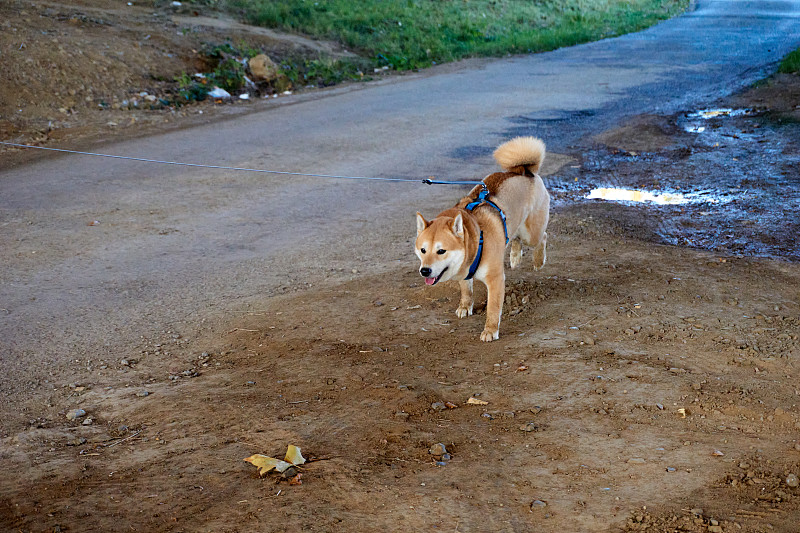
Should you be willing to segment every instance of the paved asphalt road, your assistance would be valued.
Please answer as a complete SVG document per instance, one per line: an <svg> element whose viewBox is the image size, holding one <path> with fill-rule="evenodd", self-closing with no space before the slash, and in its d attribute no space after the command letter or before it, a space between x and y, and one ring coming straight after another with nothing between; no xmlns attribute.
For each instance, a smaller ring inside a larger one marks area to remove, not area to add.
<svg viewBox="0 0 800 533"><path fill-rule="evenodd" d="M170 328L189 333L280 291L317 282L327 276L346 278L416 266L409 244L414 232L413 214L418 208L428 214L454 200L461 191L446 187L288 177L164 166L76 156L58 156L0 173L0 361L7 377L17 380L5 397L46 379L51 365L84 364L87 359L128 357L141 337L152 339ZM781 57L800 44L800 1L700 1L695 10L640 33L527 57L474 62L407 77L299 98L297 103L203 127L107 146L104 152L160 159L355 176L474 179L494 170L490 152L498 143L520 133L541 136L555 153L632 115L645 112L667 113L697 107L752 83L772 70Z"/></svg>

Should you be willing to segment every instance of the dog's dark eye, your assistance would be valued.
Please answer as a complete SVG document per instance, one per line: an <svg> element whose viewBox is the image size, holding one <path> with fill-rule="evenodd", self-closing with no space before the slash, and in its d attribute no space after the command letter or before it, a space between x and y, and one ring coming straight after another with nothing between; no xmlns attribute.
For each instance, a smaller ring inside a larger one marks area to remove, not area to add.
<svg viewBox="0 0 800 533"><path fill-rule="evenodd" d="M420 250L422 254L425 254L426 252L425 248L421 248L421 250Z"/></svg>
<svg viewBox="0 0 800 533"><path fill-rule="evenodd" d="M438 255L442 255L446 253L446 250L442 249L439 249L437 252Z"/></svg>

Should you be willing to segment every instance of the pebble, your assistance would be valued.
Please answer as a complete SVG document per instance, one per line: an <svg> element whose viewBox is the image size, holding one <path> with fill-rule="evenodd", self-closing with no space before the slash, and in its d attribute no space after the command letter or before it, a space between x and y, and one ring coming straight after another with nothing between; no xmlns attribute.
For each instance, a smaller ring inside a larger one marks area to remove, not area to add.
<svg viewBox="0 0 800 533"><path fill-rule="evenodd" d="M435 402L431 404L431 408L435 411L442 411L446 409L446 407L445 403L440 401L441 402Z"/></svg>
<svg viewBox="0 0 800 533"><path fill-rule="evenodd" d="M798 480L798 476L792 473L788 475L786 479L786 483L789 487L796 488L800 485L800 481Z"/></svg>
<svg viewBox="0 0 800 533"><path fill-rule="evenodd" d="M437 457L441 457L448 452L447 451L443 443L437 443L433 445L429 448L429 453Z"/></svg>
<svg viewBox="0 0 800 533"><path fill-rule="evenodd" d="M140 391L136 393L136 396L139 397L145 397L149 396L150 393L149 392L145 390L146 391Z"/></svg>
<svg viewBox="0 0 800 533"><path fill-rule="evenodd" d="M66 413L66 418L70 420L76 420L82 417L87 415L86 411L82 409L73 409Z"/></svg>
<svg viewBox="0 0 800 533"><path fill-rule="evenodd" d="M711 533L723 533L723 529L721 526L717 525L712 525L708 527L708 532Z"/></svg>
<svg viewBox="0 0 800 533"><path fill-rule="evenodd" d="M631 458L626 462L629 464L645 464L646 461L642 458Z"/></svg>
<svg viewBox="0 0 800 533"><path fill-rule="evenodd" d="M541 500L534 500L531 504L531 510L545 508L547 505L547 503Z"/></svg>
<svg viewBox="0 0 800 533"><path fill-rule="evenodd" d="M668 472L675 472L676 470L676 468L672 467L667 467L666 470Z"/></svg>
<svg viewBox="0 0 800 533"><path fill-rule="evenodd" d="M536 423L532 422L527 422L529 423L524 424L519 427L520 430L526 432L531 432L536 431L540 428L539 427Z"/></svg>
<svg viewBox="0 0 800 533"><path fill-rule="evenodd" d="M91 418L86 418L82 423L82 425L86 426L94 424L93 423L93 419Z"/></svg>

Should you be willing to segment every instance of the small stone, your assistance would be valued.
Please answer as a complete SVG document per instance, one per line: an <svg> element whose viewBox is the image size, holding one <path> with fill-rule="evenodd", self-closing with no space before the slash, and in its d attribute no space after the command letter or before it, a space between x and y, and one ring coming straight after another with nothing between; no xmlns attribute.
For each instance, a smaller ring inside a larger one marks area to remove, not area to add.
<svg viewBox="0 0 800 533"><path fill-rule="evenodd" d="M788 475L785 481L786 481L787 486L788 486L792 488L797 488L799 484L800 486L800 481L798 480L798 476L792 473Z"/></svg>
<svg viewBox="0 0 800 533"><path fill-rule="evenodd" d="M82 423L82 425L87 426L92 425L93 423L93 419L91 418L86 418Z"/></svg>
<svg viewBox="0 0 800 533"><path fill-rule="evenodd" d="M403 411L399 412L396 412L394 416L397 418L406 420L409 418L410 414L406 412L401 412Z"/></svg>
<svg viewBox="0 0 800 533"><path fill-rule="evenodd" d="M136 396L139 397L145 397L149 396L150 393L148 391L144 390L136 393Z"/></svg>
<svg viewBox="0 0 800 533"><path fill-rule="evenodd" d="M447 451L443 443L435 443L429 450L430 454L436 457L441 457L448 452Z"/></svg>
<svg viewBox="0 0 800 533"><path fill-rule="evenodd" d="M66 418L70 420L76 420L82 417L87 415L86 411L82 409L73 409L66 413Z"/></svg>
<svg viewBox="0 0 800 533"><path fill-rule="evenodd" d="M629 464L645 464L646 461L642 458L631 458L626 462Z"/></svg>
<svg viewBox="0 0 800 533"><path fill-rule="evenodd" d="M659 410L664 410L664 408L663 404L657 403L656 406Z"/></svg>
<svg viewBox="0 0 800 533"><path fill-rule="evenodd" d="M532 422L527 422L529 423L524 424L519 427L519 430L526 432L531 432L538 431L539 427L536 423Z"/></svg>
<svg viewBox="0 0 800 533"><path fill-rule="evenodd" d="M544 501L540 500L537 499L532 502L530 507L532 511L536 509L541 509L545 508L548 504Z"/></svg>
<svg viewBox="0 0 800 533"><path fill-rule="evenodd" d="M446 409L445 403L443 402L435 402L431 404L431 408L435 411L442 411Z"/></svg>
<svg viewBox="0 0 800 533"><path fill-rule="evenodd" d="M676 468L672 467L667 467L666 470L668 472L675 472L676 470Z"/></svg>
<svg viewBox="0 0 800 533"><path fill-rule="evenodd" d="M441 457L441 458L443 461L447 461L451 460L451 454L447 453L444 453Z"/></svg>
<svg viewBox="0 0 800 533"><path fill-rule="evenodd" d="M439 467L443 467L447 465L447 462L443 461L437 461L436 460L435 465Z"/></svg>
<svg viewBox="0 0 800 533"><path fill-rule="evenodd" d="M740 462L738 466L742 469L746 469L750 468L750 464L746 462Z"/></svg>
<svg viewBox="0 0 800 533"><path fill-rule="evenodd" d="M723 529L721 526L717 525L712 525L708 527L708 532L711 533L723 533Z"/></svg>

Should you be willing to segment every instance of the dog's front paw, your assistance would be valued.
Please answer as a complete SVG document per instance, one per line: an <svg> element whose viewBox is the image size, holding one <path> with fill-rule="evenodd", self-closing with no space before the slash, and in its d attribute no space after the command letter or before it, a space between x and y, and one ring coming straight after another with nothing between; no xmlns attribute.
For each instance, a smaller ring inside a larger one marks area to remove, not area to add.
<svg viewBox="0 0 800 533"><path fill-rule="evenodd" d="M499 330L492 330L485 328L480 337L481 341L486 342L490 342L499 338Z"/></svg>
<svg viewBox="0 0 800 533"><path fill-rule="evenodd" d="M471 306L468 307L460 305L457 309L456 311L456 315L460 318L464 318L473 314L473 307Z"/></svg>

